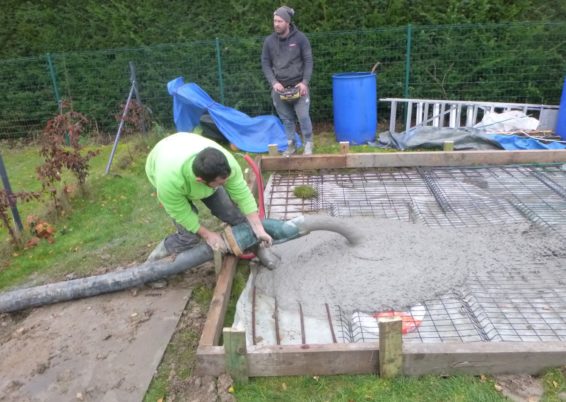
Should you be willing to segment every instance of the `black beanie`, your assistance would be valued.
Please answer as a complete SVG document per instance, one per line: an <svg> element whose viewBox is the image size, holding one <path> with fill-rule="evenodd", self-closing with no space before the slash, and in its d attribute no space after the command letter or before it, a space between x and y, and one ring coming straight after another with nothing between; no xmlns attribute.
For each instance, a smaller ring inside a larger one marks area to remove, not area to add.
<svg viewBox="0 0 566 402"><path fill-rule="evenodd" d="M291 22L291 19L294 15L294 10L291 8L287 6L283 6L274 11L274 15L278 16L284 20L289 23Z"/></svg>

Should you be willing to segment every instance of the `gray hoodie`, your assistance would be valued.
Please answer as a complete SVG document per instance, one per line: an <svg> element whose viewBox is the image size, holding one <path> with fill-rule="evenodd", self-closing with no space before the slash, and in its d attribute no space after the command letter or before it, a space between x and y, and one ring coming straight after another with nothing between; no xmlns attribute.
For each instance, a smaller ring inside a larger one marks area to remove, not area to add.
<svg viewBox="0 0 566 402"><path fill-rule="evenodd" d="M281 38L274 32L265 39L261 57L262 70L271 87L276 82L281 83L284 87L293 86L301 82L308 85L312 74L313 65L312 52L310 44L306 36L291 23L289 35L285 38Z"/></svg>

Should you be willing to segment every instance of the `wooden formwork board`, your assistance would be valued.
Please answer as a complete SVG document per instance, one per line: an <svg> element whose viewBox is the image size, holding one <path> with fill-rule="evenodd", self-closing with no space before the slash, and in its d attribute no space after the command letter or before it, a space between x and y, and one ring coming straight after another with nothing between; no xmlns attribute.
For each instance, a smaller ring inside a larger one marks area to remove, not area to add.
<svg viewBox="0 0 566 402"><path fill-rule="evenodd" d="M266 156L261 159L262 168L267 171L335 169L360 168L380 168L430 166L467 166L490 165L502 165L540 163L566 163L566 150L527 150L523 151L449 151L427 152L397 152L363 153L339 155L323 155L280 157Z"/></svg>
<svg viewBox="0 0 566 402"><path fill-rule="evenodd" d="M409 343L403 345L403 375L418 376L430 374L444 375L467 374L471 375L486 374L536 374L548 368L566 365L566 342L483 342L479 343ZM373 374L378 374L379 347L377 343L353 343L347 344L295 345L273 346L247 346L248 373L250 377L300 375ZM225 372L225 355L223 346L199 347L197 351L197 371L199 375L207 375L218 376Z"/></svg>
<svg viewBox="0 0 566 402"><path fill-rule="evenodd" d="M511 374L515 373L536 374L547 368L566 366L566 342L478 342L474 343L408 343L402 345L403 375L419 376L429 374ZM566 150L527 151L487 151L374 153L369 154L322 155L287 157L274 157L266 156L257 161L265 171L287 170L311 170L339 168L409 167L422 166L461 166L542 163L566 163ZM246 352L247 368L249 377L297 375L379 374L379 343L371 343L346 343L302 345L248 346ZM197 374L218 376L226 372L226 352L219 342L238 258L229 256L224 259L217 281L210 308L197 351ZM254 178L249 178L248 183L252 189L256 184Z"/></svg>

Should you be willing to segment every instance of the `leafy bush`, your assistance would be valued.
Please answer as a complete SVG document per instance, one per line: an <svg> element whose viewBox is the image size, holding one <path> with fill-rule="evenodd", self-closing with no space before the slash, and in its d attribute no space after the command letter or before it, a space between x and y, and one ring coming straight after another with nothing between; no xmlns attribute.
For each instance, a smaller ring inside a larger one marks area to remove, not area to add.
<svg viewBox="0 0 566 402"><path fill-rule="evenodd" d="M88 123L88 119L82 114L73 110L69 101L63 101L61 105L61 113L54 118L48 121L41 138L41 145L40 154L44 159L44 163L37 168L38 177L42 184L42 188L50 194L56 211L60 211L61 205L58 199L56 183L61 181L63 169L68 169L77 178L79 186L84 190L84 186L89 169L89 160L100 152L98 151L88 151L85 155L81 154L80 137ZM70 149L66 144L70 144Z"/></svg>

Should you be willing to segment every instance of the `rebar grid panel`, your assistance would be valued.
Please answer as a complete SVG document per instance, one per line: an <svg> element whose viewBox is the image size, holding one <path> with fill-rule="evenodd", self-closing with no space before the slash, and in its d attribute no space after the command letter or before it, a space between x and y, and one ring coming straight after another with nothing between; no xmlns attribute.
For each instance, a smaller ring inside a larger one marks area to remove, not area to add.
<svg viewBox="0 0 566 402"><path fill-rule="evenodd" d="M464 342L485 341L490 339L485 333L485 329L488 325L484 318L479 318L471 312L466 302L458 294L447 294L435 300L425 301L419 305L425 313L424 315L419 314L412 309L408 309L400 315L403 321L403 328L404 340L408 342L426 342L430 343L447 342ZM335 320L337 324L339 337L342 342L375 342L379 340L378 314L358 312L348 315L339 306L335 306Z"/></svg>
<svg viewBox="0 0 566 402"><path fill-rule="evenodd" d="M271 175L265 190L268 217L280 219L289 219L298 215L312 213L325 213L337 217L365 216L423 223L432 227L477 227L489 225L500 225L527 222L537 224L546 229L550 229L566 239L566 172L560 169L560 165L543 166L517 166L466 168L423 168L415 169L405 168L384 171L366 170L349 173L324 173L318 176L301 174ZM293 189L300 185L310 185L318 191L318 197L311 199L301 199L294 196Z"/></svg>
<svg viewBox="0 0 566 402"><path fill-rule="evenodd" d="M521 165L517 166L360 170L353 172L325 172L317 176L302 174L271 175L265 192L268 216L272 218L289 219L300 214L323 213L338 217L365 216L421 223L433 227L474 227L520 223L531 223L566 240L566 171L561 170L561 165ZM401 313L404 323L404 339L409 342L536 341L566 341L566 280L561 280L564 276L564 269L556 250L547 250L545 260L526 268L510 256L498 273L470 276L462 287L450 293L408 308ZM373 342L378 340L377 312L365 312L345 313L340 306L334 306L332 314L337 340L343 342ZM293 195L293 189L299 185L310 185L318 191L318 198L303 201Z"/></svg>
<svg viewBox="0 0 566 402"><path fill-rule="evenodd" d="M533 266L524 267L520 270L512 269L505 273L491 273L484 276L475 276L466 282L465 292L475 298L474 313L482 313L496 330L490 333L489 340L516 341L566 341L566 282L561 279L564 275L564 269L558 260L550 258Z"/></svg>

